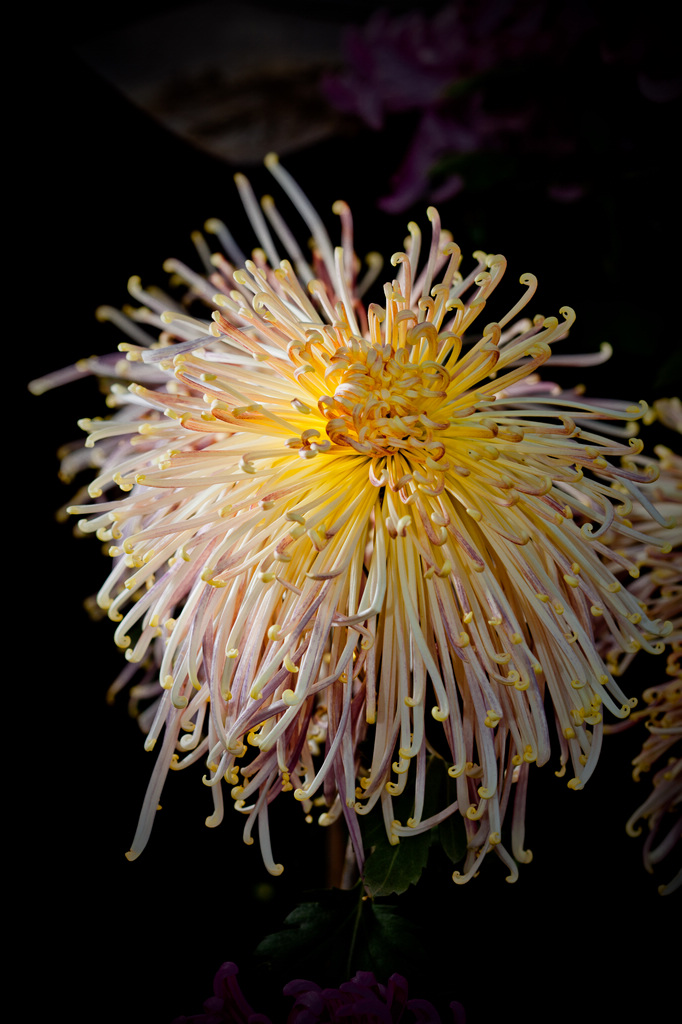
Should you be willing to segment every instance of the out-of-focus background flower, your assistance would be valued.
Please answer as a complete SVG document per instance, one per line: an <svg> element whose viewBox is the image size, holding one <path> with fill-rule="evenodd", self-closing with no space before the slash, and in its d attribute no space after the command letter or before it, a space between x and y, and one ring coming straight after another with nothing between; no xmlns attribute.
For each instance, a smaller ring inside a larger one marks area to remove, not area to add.
<svg viewBox="0 0 682 1024"><path fill-rule="evenodd" d="M530 270L541 280L533 312L551 314L568 302L579 315L566 349L584 352L610 341L615 357L589 373L590 394L654 401L680 391L675 264L679 228L673 151L678 107L666 7L657 5L626 18L621 4L520 3L387 5L333 2L173 4L161 1L64 13L64 22L30 70L40 87L28 111L24 149L41 180L24 202L30 227L31 323L25 379L117 344L116 330L94 319L97 305L126 303L125 280L135 272L148 284L165 282L161 263L169 256L196 261L189 234L211 216L223 217L238 238L246 223L230 176L246 169L258 194L272 188L260 158L276 148L324 216L338 197L353 209L358 252L398 249L409 218L423 221L432 200L466 254L480 247L508 256L510 281ZM39 739L39 756L20 761L31 872L24 887L34 953L58 966L50 998L75 1020L164 1022L199 1011L221 962L235 960L249 992L263 982L248 956L308 890L325 886L328 835L282 807L273 829L286 872L273 881L236 832L203 828L210 804L181 773L165 791L152 845L134 865L124 861L152 761L123 702L108 708L103 696L121 666L108 621L92 624L81 604L98 587L106 563L93 544L74 540L50 511L72 497L56 480L56 446L78 436L77 418L104 412L93 380L25 402L30 446L19 439L30 492L30 553L23 558L20 621L32 631L17 684L26 695L26 749ZM633 1018L658 1010L651 958L667 979L665 932L675 908L657 894L656 882L641 869L641 841L625 836L625 823L646 795L630 777L643 738L635 727L607 740L600 770L580 794L539 772L530 787L526 835L535 858L512 887L495 864L462 889L451 884L447 861L434 852L422 881L400 903L423 931L394 954L416 997L465 1005L468 1022ZM665 666L641 654L624 688L638 695ZM287 975L338 985L342 978L313 977L299 957ZM647 445L674 443L654 424ZM582 383L586 375L567 368L560 383Z"/></svg>

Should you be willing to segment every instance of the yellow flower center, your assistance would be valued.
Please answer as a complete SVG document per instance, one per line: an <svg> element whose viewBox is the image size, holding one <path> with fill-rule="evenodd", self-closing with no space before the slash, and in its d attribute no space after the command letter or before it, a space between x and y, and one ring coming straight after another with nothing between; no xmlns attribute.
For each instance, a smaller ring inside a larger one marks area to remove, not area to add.
<svg viewBox="0 0 682 1024"><path fill-rule="evenodd" d="M391 345L374 346L342 348L332 360L333 369L329 376L335 385L333 395L321 399L328 417L327 434L333 443L349 444L361 452L376 455L387 455L413 446L413 438L422 442L431 440L433 430L442 430L448 427L448 421L438 422L430 418L447 394L448 373L435 362L410 363L405 347L395 351Z"/></svg>

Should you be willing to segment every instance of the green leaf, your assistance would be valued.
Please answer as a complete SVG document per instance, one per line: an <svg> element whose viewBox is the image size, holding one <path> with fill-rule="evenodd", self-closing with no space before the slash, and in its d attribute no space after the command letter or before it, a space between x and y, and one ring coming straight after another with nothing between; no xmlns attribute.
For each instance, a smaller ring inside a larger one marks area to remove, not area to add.
<svg viewBox="0 0 682 1024"><path fill-rule="evenodd" d="M441 845L447 857L454 863L460 862L466 851L466 834L459 815L455 814L427 832L403 837L397 845L391 845L386 835L382 812L377 805L370 815L362 818L363 840L370 852L365 864L363 880L373 898L402 893L418 882L427 863L430 847L436 843ZM424 808L422 818L428 818L436 814L439 809L453 802L456 797L455 783L448 774L446 764L439 756L430 756L426 771ZM413 815L415 797L405 790L394 802L394 811L398 820L406 821Z"/></svg>
<svg viewBox="0 0 682 1024"><path fill-rule="evenodd" d="M654 383L657 388L664 389L669 386L671 381L682 379L682 355L678 351L668 356L659 366Z"/></svg>
<svg viewBox="0 0 682 1024"><path fill-rule="evenodd" d="M519 162L513 155L505 154L466 153L445 155L430 168L429 175L433 180L458 174L464 178L469 189L484 191L494 187L511 178L518 172Z"/></svg>
<svg viewBox="0 0 682 1024"><path fill-rule="evenodd" d="M453 81L444 88L443 95L445 98L453 100L458 99L471 93L482 86L486 79L486 75L473 75L458 79Z"/></svg>
<svg viewBox="0 0 682 1024"><path fill-rule="evenodd" d="M429 849L434 837L430 831L413 836L403 837L397 845L391 845L386 838L377 845L366 861L363 876L365 885L373 897L385 896L404 892L411 885L418 881L427 862Z"/></svg>
<svg viewBox="0 0 682 1024"><path fill-rule="evenodd" d="M318 900L301 903L287 916L280 929L264 938L255 949L255 956L277 971L282 967L290 972L292 962L317 964L320 970L345 975L349 952L353 945L362 893L359 886L353 890L343 891L334 889L321 893Z"/></svg>
<svg viewBox="0 0 682 1024"><path fill-rule="evenodd" d="M333 890L321 892L318 900L305 902L296 907L287 917L280 928L262 940L254 953L262 983L274 981L274 988L278 989L294 976L306 977L320 984L337 986L360 970L373 971L384 983L394 972L403 973L412 971L422 952L427 955L428 947L422 926L411 921L397 907L377 903L363 895L362 885L350 891Z"/></svg>
<svg viewBox="0 0 682 1024"><path fill-rule="evenodd" d="M462 819L458 812L450 816L438 825L438 842L446 855L453 864L457 864L465 858L467 846L466 830Z"/></svg>
<svg viewBox="0 0 682 1024"><path fill-rule="evenodd" d="M385 982L394 973L413 974L422 954L430 960L429 946L423 927L405 916L396 906L376 903L367 899L363 904L361 923L362 929L358 938L356 961L359 969L371 969L379 979ZM366 963L368 967L360 966Z"/></svg>

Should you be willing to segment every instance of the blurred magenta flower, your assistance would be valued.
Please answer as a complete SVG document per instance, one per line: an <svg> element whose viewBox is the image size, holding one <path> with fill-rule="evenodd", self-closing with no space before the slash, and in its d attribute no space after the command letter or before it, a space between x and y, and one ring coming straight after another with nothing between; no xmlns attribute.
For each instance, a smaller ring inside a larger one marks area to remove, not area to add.
<svg viewBox="0 0 682 1024"><path fill-rule="evenodd" d="M294 980L284 986L283 995L295 999L286 1019L287 1024L339 1024L352 1021L358 1024L441 1024L442 1018L431 1002L421 999L408 997L408 982L399 974L392 975L385 986L377 981L373 973L360 971L349 981L341 984L338 989L324 988L310 981ZM214 995L204 1003L204 1013L176 1018L174 1024L274 1024L269 1017L253 1010L242 993L237 980L238 968L234 963L226 962L219 968L214 980ZM447 1020L455 1024L465 1024L465 1013L460 1003L452 1002Z"/></svg>
<svg viewBox="0 0 682 1024"><path fill-rule="evenodd" d="M391 176L391 193L378 204L388 212L400 212L424 196L437 203L457 193L465 180L457 173L444 174L444 179L434 186L433 171L446 158L488 151L503 152L507 136L529 130L536 103L519 95L510 103L509 88L504 89L506 102L495 109L484 102L484 90L492 74L538 55L561 51L574 30L560 18L561 32L553 32L555 26L546 24L546 4L535 0L514 3L503 0L483 5L467 1L447 4L432 17L417 10L393 17L386 8L372 14L365 26L348 28L345 39L346 69L324 78L323 91L335 109L361 118L372 130L383 130L388 114L420 111L419 123L411 136L406 135L407 148L401 164Z"/></svg>
<svg viewBox="0 0 682 1024"><path fill-rule="evenodd" d="M378 203L386 212L402 212L420 198L440 202L456 194L466 184L482 188L511 174L562 203L579 199L594 184L594 158L619 155L636 172L633 156L644 123L635 114L637 98L664 104L681 95L682 81L674 60L659 59L664 33L658 18L614 19L593 4L562 0L492 0L487 4L457 0L428 15L419 9L393 15L388 8L372 13L364 25L348 28L344 39L345 66L323 78L322 91L335 110L357 118L374 131L394 130L400 145L385 156L392 191Z"/></svg>
<svg viewBox="0 0 682 1024"><path fill-rule="evenodd" d="M467 0L448 4L430 17L417 9L393 17L388 9L375 10L363 27L350 27L345 34L344 49L347 69L327 78L324 83L324 90L329 100L341 111L359 116L371 129L382 130L387 114L438 107L456 83L470 84L498 67L502 61L511 61L539 52L547 52L553 45L552 33L542 23L546 4L537 0L499 0L483 5Z"/></svg>

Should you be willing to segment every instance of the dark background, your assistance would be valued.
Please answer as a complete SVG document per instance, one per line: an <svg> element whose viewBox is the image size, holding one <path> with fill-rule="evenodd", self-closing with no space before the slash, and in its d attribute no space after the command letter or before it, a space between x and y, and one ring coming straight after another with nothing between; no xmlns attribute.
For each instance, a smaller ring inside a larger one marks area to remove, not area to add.
<svg viewBox="0 0 682 1024"><path fill-rule="evenodd" d="M220 962L235 960L247 980L250 950L289 911L305 889L324 886L324 837L284 801L274 819L274 851L286 872L272 880L262 867L257 846L245 848L230 816L213 832L202 827L211 805L196 770L171 777L149 846L135 864L125 861L152 764L123 700L109 708L103 695L124 662L112 643L110 622L90 623L82 599L97 590L108 566L95 539L76 540L52 513L74 490L57 482L56 448L79 434L76 419L104 411L93 380L24 401L30 449L20 457L27 471L29 545L23 551L17 629L28 638L15 686L26 698L11 716L24 722L24 740L18 765L19 865L29 867L22 891L27 960L34 978L20 994L30 1020L123 1021L169 1024L177 1014L198 1012ZM675 988L670 949L676 897L660 898L655 888L671 871L653 879L641 867L641 842L625 836L624 824L647 790L630 779L629 763L642 738L635 730L606 740L602 763L583 793L570 792L549 766L531 775L526 837L535 859L510 887L501 864L490 857L478 878L460 889L451 883L447 866L439 863L406 902L432 935L433 991L462 1001L470 1024L498 1021L629 1020L659 1016ZM27 248L22 279L32 328L18 346L28 357L18 384L87 354L111 351L120 339L113 327L95 322L95 307L126 302L125 280L135 272L147 283L164 282L162 263L170 255L194 261L189 234L212 215L243 225L231 168L170 134L108 85L79 56L78 47L99 34L135 18L125 7L80 17L72 13L31 73L36 92L23 145L28 165L40 172L24 210ZM557 204L521 176L479 193L466 191L438 208L466 253L481 245L508 255L512 281L529 269L541 279L534 312L553 313L566 302L579 313L570 344L576 351L592 351L607 339L616 349L612 363L590 375L590 393L649 400L680 390L669 357L678 345L676 259L680 223L675 205L674 104L644 110L631 81L622 80L624 115L639 127L629 160L614 152L602 154L597 186L577 203ZM359 128L289 156L285 163L325 216L335 198L346 198L354 209L358 254L377 248L387 257L402 244L405 223L428 204L393 219L376 211L375 200L386 192L387 154L403 140L404 121L379 136ZM634 693L658 680L662 667L651 659L630 675L627 690ZM585 110L594 98L579 74L565 86ZM273 190L266 170L246 168L258 194ZM245 988L259 1009L258 976ZM307 977L306 964L294 961L290 976ZM327 4L327 17L344 21L337 5ZM136 4L136 13L169 5ZM361 21L359 4L346 9Z"/></svg>

